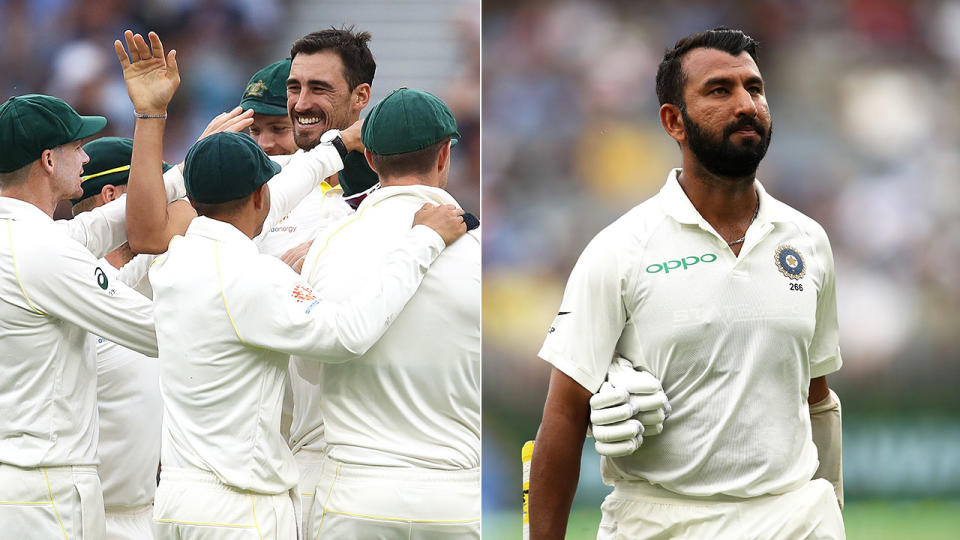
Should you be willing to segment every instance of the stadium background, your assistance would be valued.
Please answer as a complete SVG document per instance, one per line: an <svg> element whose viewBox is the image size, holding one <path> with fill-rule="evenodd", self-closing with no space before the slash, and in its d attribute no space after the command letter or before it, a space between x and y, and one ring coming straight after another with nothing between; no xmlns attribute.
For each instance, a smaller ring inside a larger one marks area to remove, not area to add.
<svg viewBox="0 0 960 540"><path fill-rule="evenodd" d="M112 43L128 28L137 32L158 31L166 50L177 49L182 82L170 106L164 148L165 160L178 163L212 117L237 105L251 75L263 66L287 57L293 41L312 31L352 24L373 34L369 44L377 64L370 105L401 85L429 91L445 100L454 113L463 139L454 152L449 190L464 207L479 215L480 0L149 0L0 0L0 97L42 92L63 98L82 114L104 115L109 122L102 135L132 136L134 119ZM58 217L69 217L69 209L61 207Z"/></svg>
<svg viewBox="0 0 960 540"><path fill-rule="evenodd" d="M677 148L659 125L653 79L663 51L681 36L721 24L741 28L761 42L759 58L775 125L771 148L758 173L770 193L818 220L829 233L836 258L843 369L828 379L843 401L846 520L849 538L957 538L960 530L960 361L960 11L957 0L727 1L531 1L519 7L506 0L483 0L484 373L484 538L520 538L520 447L535 435L541 415L550 367L535 356L557 310L566 278L581 250L597 231L660 189L668 169L680 163ZM601 498L610 490L599 481L599 460L588 440L568 538L595 538Z"/></svg>

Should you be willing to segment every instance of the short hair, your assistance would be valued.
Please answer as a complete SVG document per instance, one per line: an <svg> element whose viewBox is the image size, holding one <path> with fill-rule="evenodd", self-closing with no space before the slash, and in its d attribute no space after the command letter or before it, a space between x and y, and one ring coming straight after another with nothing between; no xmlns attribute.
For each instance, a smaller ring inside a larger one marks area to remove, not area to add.
<svg viewBox="0 0 960 540"><path fill-rule="evenodd" d="M205 216L212 217L216 216L223 217L228 217L236 215L248 202L253 197L254 191L246 196L220 203L203 203L191 200L191 203L198 216Z"/></svg>
<svg viewBox="0 0 960 540"><path fill-rule="evenodd" d="M759 43L741 31L721 26L710 30L689 35L677 41L673 48L666 51L657 71L656 80L656 91L660 106L666 103L684 107L683 93L687 80L682 68L682 59L690 51L697 48L710 48L719 50L737 56L745 50L759 67L757 54Z"/></svg>
<svg viewBox="0 0 960 540"><path fill-rule="evenodd" d="M32 162L13 171L2 173L0 173L0 190L11 188L21 185L28 179L31 168L34 162Z"/></svg>
<svg viewBox="0 0 960 540"><path fill-rule="evenodd" d="M298 54L313 54L332 49L338 53L344 66L344 77L351 91L363 83L372 84L376 68L376 64L367 43L371 38L371 34L365 31L361 32L354 32L354 26L338 29L334 27L324 30L311 33L299 39L292 45L290 53L291 60Z"/></svg>
<svg viewBox="0 0 960 540"><path fill-rule="evenodd" d="M125 193L127 188L126 182L121 184L106 184L101 187L100 191L85 198L72 205L72 215L75 217L84 212L92 210L99 206L98 200L104 189L107 185L113 186L119 194Z"/></svg>
<svg viewBox="0 0 960 540"><path fill-rule="evenodd" d="M428 174L436 163L437 158L442 148L449 143L450 138L448 137L422 149L411 152L396 154L383 155L371 153L371 160L377 173L381 178L413 175L417 176Z"/></svg>

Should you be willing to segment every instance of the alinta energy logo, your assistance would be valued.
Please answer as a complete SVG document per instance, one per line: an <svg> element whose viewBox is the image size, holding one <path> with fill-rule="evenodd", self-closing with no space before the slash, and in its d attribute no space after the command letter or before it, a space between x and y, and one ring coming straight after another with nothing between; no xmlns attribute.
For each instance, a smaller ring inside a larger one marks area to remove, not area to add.
<svg viewBox="0 0 960 540"><path fill-rule="evenodd" d="M701 263L711 263L717 260L717 255L712 253L708 253L698 256L694 255L686 256L679 259L666 261L649 265L645 269L646 272L652 274L662 273L667 274L672 271L681 270L685 270L692 266Z"/></svg>

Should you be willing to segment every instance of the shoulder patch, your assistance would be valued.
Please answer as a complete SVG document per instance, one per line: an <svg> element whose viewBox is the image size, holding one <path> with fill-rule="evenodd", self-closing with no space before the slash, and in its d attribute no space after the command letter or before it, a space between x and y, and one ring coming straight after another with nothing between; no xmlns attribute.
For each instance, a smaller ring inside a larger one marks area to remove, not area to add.
<svg viewBox="0 0 960 540"><path fill-rule="evenodd" d="M297 284L291 292L292 297L298 302L303 302L316 300L315 296L311 288L305 285L301 284Z"/></svg>

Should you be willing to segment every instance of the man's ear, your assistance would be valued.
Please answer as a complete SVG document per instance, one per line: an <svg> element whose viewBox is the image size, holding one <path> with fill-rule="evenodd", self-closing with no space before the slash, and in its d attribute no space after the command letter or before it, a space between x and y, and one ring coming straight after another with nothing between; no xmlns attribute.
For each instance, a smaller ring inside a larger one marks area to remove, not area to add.
<svg viewBox="0 0 960 540"><path fill-rule="evenodd" d="M51 149L47 149L42 152L39 160L41 169L48 174L53 172L56 162L54 155L54 151Z"/></svg>
<svg viewBox="0 0 960 540"><path fill-rule="evenodd" d="M686 133L680 106L668 103L664 103L660 108L659 113L661 124L666 132L670 136L679 143L686 142Z"/></svg>
<svg viewBox="0 0 960 540"><path fill-rule="evenodd" d="M364 150L364 156L369 166L374 172L378 172L375 167L372 158L372 154L369 150L365 149Z"/></svg>
<svg viewBox="0 0 960 540"><path fill-rule="evenodd" d="M259 211L262 210L267 203L268 198L267 191L269 189L266 184L262 184L258 189L253 192L253 196L252 198L255 210Z"/></svg>
<svg viewBox="0 0 960 540"><path fill-rule="evenodd" d="M371 86L366 83L361 83L352 91L351 102L350 106L353 111L358 112L367 106L369 102L371 93Z"/></svg>
<svg viewBox="0 0 960 540"><path fill-rule="evenodd" d="M105 204L119 197L121 193L114 185L106 184L102 189L99 195L102 203Z"/></svg>
<svg viewBox="0 0 960 540"><path fill-rule="evenodd" d="M451 144L449 140L446 145L441 148L438 154L437 168L437 172L441 172L447 167L449 167L449 164L451 152Z"/></svg>

